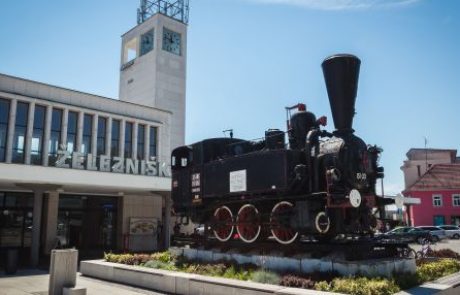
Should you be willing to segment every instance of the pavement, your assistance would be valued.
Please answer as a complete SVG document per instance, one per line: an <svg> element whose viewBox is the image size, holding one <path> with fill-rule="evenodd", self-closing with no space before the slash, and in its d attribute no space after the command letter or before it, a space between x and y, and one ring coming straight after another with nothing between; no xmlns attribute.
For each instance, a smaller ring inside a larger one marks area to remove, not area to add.
<svg viewBox="0 0 460 295"><path fill-rule="evenodd" d="M458 253L460 253L460 240L446 239L443 240L429 246L434 250L446 249L450 249ZM416 243L408 245L412 248L416 251L417 251L421 250L422 246L423 245L415 244Z"/></svg>
<svg viewBox="0 0 460 295"><path fill-rule="evenodd" d="M0 272L0 295L48 295L49 274L45 271L37 270L20 270L18 273L12 276L7 276L2 272ZM78 273L77 278L77 287L83 287L87 288L87 295L102 295L106 294L115 295L161 295L166 294L115 283L108 282L82 276Z"/></svg>

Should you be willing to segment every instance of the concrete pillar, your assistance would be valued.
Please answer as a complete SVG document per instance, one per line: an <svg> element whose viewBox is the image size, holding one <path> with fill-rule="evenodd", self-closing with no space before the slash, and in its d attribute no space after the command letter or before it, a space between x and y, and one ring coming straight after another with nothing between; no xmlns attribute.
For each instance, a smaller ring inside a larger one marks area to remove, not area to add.
<svg viewBox="0 0 460 295"><path fill-rule="evenodd" d="M57 223L58 219L59 199L59 192L53 191L49 192L47 202L45 205L46 206L45 227L45 241L44 254L48 255L51 251L56 246L57 238Z"/></svg>
<svg viewBox="0 0 460 295"><path fill-rule="evenodd" d="M126 120L124 119L122 119L120 125L120 145L119 156L123 158L124 158L125 140L125 132ZM112 155L113 158L116 155Z"/></svg>
<svg viewBox="0 0 460 295"><path fill-rule="evenodd" d="M69 109L64 109L63 112L61 128L61 144L65 146L67 149L67 140L68 122Z"/></svg>
<svg viewBox="0 0 460 295"><path fill-rule="evenodd" d="M84 118L84 114L83 112L79 112L78 115L78 122L77 127L78 125L77 132L77 138L76 151L81 152L82 152L82 146L83 132Z"/></svg>
<svg viewBox="0 0 460 295"><path fill-rule="evenodd" d="M108 117L106 123L106 140L105 144L106 146L106 150L105 154L110 157L111 157L111 143L112 129L112 125L113 119L110 117Z"/></svg>
<svg viewBox="0 0 460 295"><path fill-rule="evenodd" d="M32 139L34 123L35 107L35 102L31 102L29 105L27 127L25 145L25 164L30 165L31 161L31 151Z"/></svg>
<svg viewBox="0 0 460 295"><path fill-rule="evenodd" d="M170 245L170 233L171 213L171 197L168 193L168 195L164 195L165 203L165 219L163 223L164 237L164 245L165 249L169 249Z"/></svg>
<svg viewBox="0 0 460 295"><path fill-rule="evenodd" d="M43 162L42 162L44 166L48 166L49 164L49 160L48 156L50 147L49 144L51 130L52 114L52 106L48 105L46 109L45 125L44 134L44 139L42 155Z"/></svg>
<svg viewBox="0 0 460 295"><path fill-rule="evenodd" d="M87 152L90 153L94 156L98 155L97 154L97 145L98 127L98 122L99 118L98 114L94 114L93 116L92 125L92 129L91 146L91 150Z"/></svg>
<svg viewBox="0 0 460 295"><path fill-rule="evenodd" d="M144 153L144 159L147 161L151 160L150 159L150 128L152 128L151 126L147 125L145 127L145 133L144 140L145 144Z"/></svg>
<svg viewBox="0 0 460 295"><path fill-rule="evenodd" d="M6 151L6 163L11 163L12 161L12 155L13 143L15 127L16 115L17 105L17 101L16 99L12 99L10 103L9 119L8 124L7 146Z"/></svg>
<svg viewBox="0 0 460 295"><path fill-rule="evenodd" d="M32 228L32 232L31 255L31 267L37 267L39 262L40 235L41 223L42 212L43 198L43 190L35 190L34 193L33 221Z"/></svg>
<svg viewBox="0 0 460 295"><path fill-rule="evenodd" d="M138 122L134 122L133 125L133 132L132 137L133 135L132 142L133 145L132 150L132 154L131 158L133 159L137 159L137 148L138 130L138 126L139 126Z"/></svg>
<svg viewBox="0 0 460 295"><path fill-rule="evenodd" d="M78 263L78 250L72 249L65 250L53 250L51 255L50 270L49 288L48 295L62 295L64 287L70 288L75 287L76 283Z"/></svg>

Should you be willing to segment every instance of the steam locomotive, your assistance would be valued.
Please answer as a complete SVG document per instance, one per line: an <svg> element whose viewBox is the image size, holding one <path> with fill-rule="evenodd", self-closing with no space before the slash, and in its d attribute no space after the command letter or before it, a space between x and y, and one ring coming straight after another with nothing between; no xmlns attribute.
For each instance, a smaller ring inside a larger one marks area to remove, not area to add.
<svg viewBox="0 0 460 295"><path fill-rule="evenodd" d="M376 218L389 201L375 194L376 181L384 176L384 169L378 165L378 158L382 150L376 146L367 145L363 140L354 134L352 123L355 112L355 102L361 61L353 55L342 54L329 57L323 61L322 66L336 131L329 132L320 128L328 123L325 117L318 118L302 104L287 108L287 131L289 146L285 143L285 132L275 129L266 130L264 140L250 141L233 138L212 138L174 149L172 153L172 197L175 214L186 218L197 224L205 224L211 236L222 243L236 238L248 244L272 238L281 244L290 244L302 237L309 236L324 240L351 235L358 236L372 234L376 226Z"/></svg>

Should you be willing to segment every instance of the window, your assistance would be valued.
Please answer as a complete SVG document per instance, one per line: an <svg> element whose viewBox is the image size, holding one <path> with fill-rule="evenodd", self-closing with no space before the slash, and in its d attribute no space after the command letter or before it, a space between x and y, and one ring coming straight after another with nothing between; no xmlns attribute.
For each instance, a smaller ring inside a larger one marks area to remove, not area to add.
<svg viewBox="0 0 460 295"><path fill-rule="evenodd" d="M155 127L150 127L150 133L149 152L149 161L152 157L156 157L157 155L157 128Z"/></svg>
<svg viewBox="0 0 460 295"><path fill-rule="evenodd" d="M41 165L42 163L43 140L44 136L45 119L46 113L46 106L35 105L34 116L33 131L31 145L31 164L37 165Z"/></svg>
<svg viewBox="0 0 460 295"><path fill-rule="evenodd" d="M154 31L153 29L143 34L140 41L141 42L140 47L140 54L141 56L153 50L154 46Z"/></svg>
<svg viewBox="0 0 460 295"><path fill-rule="evenodd" d="M460 206L460 194L454 194L456 195L452 195L452 203L454 207L456 207Z"/></svg>
<svg viewBox="0 0 460 295"><path fill-rule="evenodd" d="M10 103L9 101L4 99L0 99L0 162L4 162L5 161L6 151L6 144L8 131L9 111L10 107Z"/></svg>
<svg viewBox="0 0 460 295"><path fill-rule="evenodd" d="M98 123L97 142L97 155L104 155L106 152L106 146L105 141L106 143L106 131L107 119L105 118L99 117L98 119Z"/></svg>
<svg viewBox="0 0 460 295"><path fill-rule="evenodd" d="M33 212L33 195L29 193L0 193L0 249L4 247L31 247Z"/></svg>
<svg viewBox="0 0 460 295"><path fill-rule="evenodd" d="M118 120L112 120L111 140L111 156L114 157L118 157L119 155L120 135L120 121Z"/></svg>
<svg viewBox="0 0 460 295"><path fill-rule="evenodd" d="M77 148L76 143L77 145L77 138L78 118L78 113L76 112L69 111L68 115L67 138L67 151L71 152L76 151Z"/></svg>
<svg viewBox="0 0 460 295"><path fill-rule="evenodd" d="M124 44L123 55L123 63L125 64L133 60L137 57L137 38L133 38Z"/></svg>
<svg viewBox="0 0 460 295"><path fill-rule="evenodd" d="M145 143L145 126L143 125L138 125L137 144L137 159L141 159L140 160L144 159Z"/></svg>
<svg viewBox="0 0 460 295"><path fill-rule="evenodd" d="M59 149L59 145L61 141L62 129L62 116L63 112L61 109L57 109L53 108L52 113L51 125L50 134L49 157L49 163L53 165L57 158L57 152Z"/></svg>
<svg viewBox="0 0 460 295"><path fill-rule="evenodd" d="M82 143L82 153L85 154L91 153L91 152L92 144L91 146L92 138L92 128L93 124L92 119L93 121L93 116L85 113L84 118L83 134Z"/></svg>
<svg viewBox="0 0 460 295"><path fill-rule="evenodd" d="M28 117L29 103L19 102L18 101L17 105L15 128L13 143L13 152L12 163L24 163L25 150L26 140L26 135L27 129Z"/></svg>
<svg viewBox="0 0 460 295"><path fill-rule="evenodd" d="M125 142L124 157L127 158L131 158L132 156L132 147L133 127L133 123L127 122L126 121L125 130Z"/></svg>
<svg viewBox="0 0 460 295"><path fill-rule="evenodd" d="M441 207L442 205L442 195L433 195L433 206L436 207Z"/></svg>

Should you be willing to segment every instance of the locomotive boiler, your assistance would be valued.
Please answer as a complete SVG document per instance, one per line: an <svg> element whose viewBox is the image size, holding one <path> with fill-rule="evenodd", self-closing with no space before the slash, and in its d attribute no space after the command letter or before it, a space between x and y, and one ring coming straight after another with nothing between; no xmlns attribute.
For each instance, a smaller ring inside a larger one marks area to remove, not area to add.
<svg viewBox="0 0 460 295"><path fill-rule="evenodd" d="M285 132L275 129L266 130L264 140L254 141L232 138L212 138L174 149L172 153L172 200L175 213L197 224L205 224L211 236L222 242L238 239L246 243L273 239L282 244L290 244L302 237L310 236L324 240L352 235L365 235L372 234L376 225L376 218L388 201L375 193L376 180L383 177L383 168L377 164L381 149L376 146L367 145L362 139L355 135L352 127L358 83L360 60L353 55L339 54L327 58L321 63L335 127L333 133L320 128L326 125L326 117L318 118L302 104L286 109L288 113L287 128L288 145L285 141Z"/></svg>

